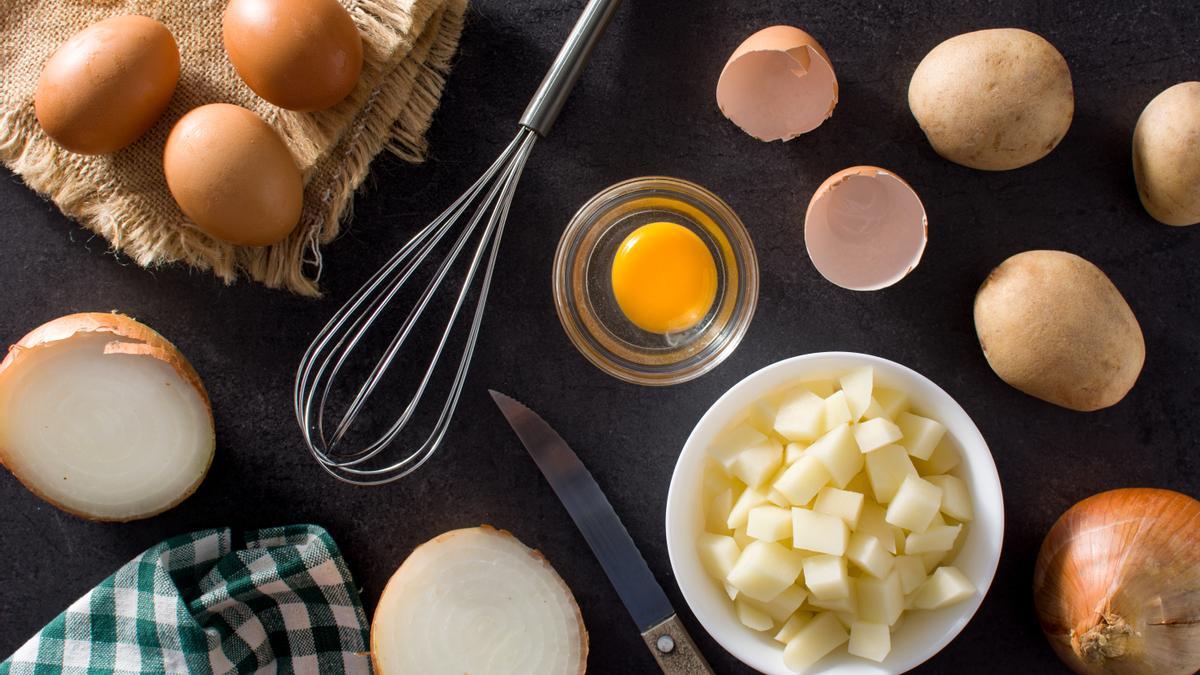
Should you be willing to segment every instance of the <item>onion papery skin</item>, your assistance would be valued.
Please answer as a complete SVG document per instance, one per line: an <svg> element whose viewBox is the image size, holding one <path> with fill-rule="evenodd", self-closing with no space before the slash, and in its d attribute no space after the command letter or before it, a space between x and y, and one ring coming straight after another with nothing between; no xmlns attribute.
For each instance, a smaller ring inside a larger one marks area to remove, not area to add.
<svg viewBox="0 0 1200 675"><path fill-rule="evenodd" d="M1058 656L1076 673L1130 675L1190 675L1200 670L1200 501L1175 491L1150 488L1125 488L1097 494L1074 505L1052 527L1041 547L1034 572L1034 600L1041 627Z"/></svg>
<svg viewBox="0 0 1200 675"><path fill-rule="evenodd" d="M417 547L389 580L377 605L371 626L371 657L376 674L458 675L462 673L521 675L582 675L586 670L588 637L582 616L570 590L541 553L527 547L508 532L485 525L446 532Z"/></svg>
<svg viewBox="0 0 1200 675"><path fill-rule="evenodd" d="M5 390L16 380L34 375L23 371L28 363L37 361L44 353L82 338L81 342L103 341L102 355L146 358L167 368L189 393L178 394L195 402L202 437L194 461L193 478L182 485L179 491L145 509L124 509L119 512L84 508L54 497L35 476L25 469L28 459L21 457L8 433L16 423L0 417L0 462L28 489L40 498L62 510L84 519L108 522L124 522L147 518L172 508L192 494L206 476L215 452L215 433L210 400L198 373L173 344L151 328L127 316L117 313L88 312L63 316L35 328L10 347L0 367L0 401L13 396ZM71 426L71 419L57 420L65 427ZM0 416L9 416L11 411L2 409Z"/></svg>

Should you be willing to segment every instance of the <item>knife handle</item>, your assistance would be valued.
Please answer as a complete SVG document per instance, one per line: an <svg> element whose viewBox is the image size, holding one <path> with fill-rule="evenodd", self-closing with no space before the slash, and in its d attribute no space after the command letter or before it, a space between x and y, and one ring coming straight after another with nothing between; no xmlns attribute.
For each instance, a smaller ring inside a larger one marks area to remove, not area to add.
<svg viewBox="0 0 1200 675"><path fill-rule="evenodd" d="M674 614L659 624L642 633L643 640L655 658L664 675L713 675L713 671L691 638L678 615Z"/></svg>

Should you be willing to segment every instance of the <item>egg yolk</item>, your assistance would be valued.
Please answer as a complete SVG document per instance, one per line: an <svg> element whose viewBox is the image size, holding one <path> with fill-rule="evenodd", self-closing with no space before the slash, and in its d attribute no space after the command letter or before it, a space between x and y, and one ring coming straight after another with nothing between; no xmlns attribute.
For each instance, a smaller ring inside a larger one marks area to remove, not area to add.
<svg viewBox="0 0 1200 675"><path fill-rule="evenodd" d="M717 268L712 254L698 235L683 226L668 222L654 222L640 227L628 235L617 250L611 270L612 286L618 306L628 319L643 330L662 334L687 330L702 320L713 304L717 289Z"/></svg>

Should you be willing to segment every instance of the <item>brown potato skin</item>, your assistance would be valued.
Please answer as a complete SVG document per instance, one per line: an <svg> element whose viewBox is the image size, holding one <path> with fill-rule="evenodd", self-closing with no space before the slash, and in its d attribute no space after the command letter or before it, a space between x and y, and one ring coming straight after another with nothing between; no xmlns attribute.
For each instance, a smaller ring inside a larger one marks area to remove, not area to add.
<svg viewBox="0 0 1200 675"><path fill-rule="evenodd" d="M93 24L72 36L52 54L43 67L34 96L35 113L43 131L67 150L82 154L105 154L114 152L133 143L155 124L171 100L180 75L180 57L174 37L162 23L145 16L127 15L113 17Z"/></svg>
<svg viewBox="0 0 1200 675"><path fill-rule="evenodd" d="M1185 226L1200 223L1200 81L1179 83L1165 90L1151 100L1139 117L1133 136L1133 168L1139 196L1147 212L1158 221L1171 226Z"/></svg>
<svg viewBox="0 0 1200 675"><path fill-rule="evenodd" d="M1076 411L1093 411L1116 404L1127 394L1138 378L1145 359L1144 337L1132 310L1108 277L1097 267L1081 257L1061 251L1035 250L1017 254L993 270L980 288L974 302L974 323L983 352L990 366L1005 382L1032 396Z"/></svg>
<svg viewBox="0 0 1200 675"><path fill-rule="evenodd" d="M1074 100L1071 76L1065 59L1050 43L1033 33L1016 28L980 30L945 40L926 55L913 74L908 93L909 108L937 153L946 159L979 170L1007 170L1025 166L1047 155L1065 136L1073 118Z"/></svg>

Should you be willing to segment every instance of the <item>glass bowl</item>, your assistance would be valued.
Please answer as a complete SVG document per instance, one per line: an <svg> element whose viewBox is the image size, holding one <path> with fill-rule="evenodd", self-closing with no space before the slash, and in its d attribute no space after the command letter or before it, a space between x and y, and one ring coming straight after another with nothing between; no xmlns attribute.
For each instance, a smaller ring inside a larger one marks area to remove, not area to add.
<svg viewBox="0 0 1200 675"><path fill-rule="evenodd" d="M655 176L627 180L603 190L585 203L570 221L557 246L553 270L553 287L557 314L572 343L592 363L614 377L637 384L660 386L680 383L701 376L722 362L740 343L754 314L758 291L758 266L753 244L741 220L720 198L698 185L679 179ZM651 222L672 222L697 234L712 254L718 273L717 294L709 311L698 323L685 331L663 334L648 332L633 324L619 308L611 284L611 268L617 250L630 232Z"/></svg>

